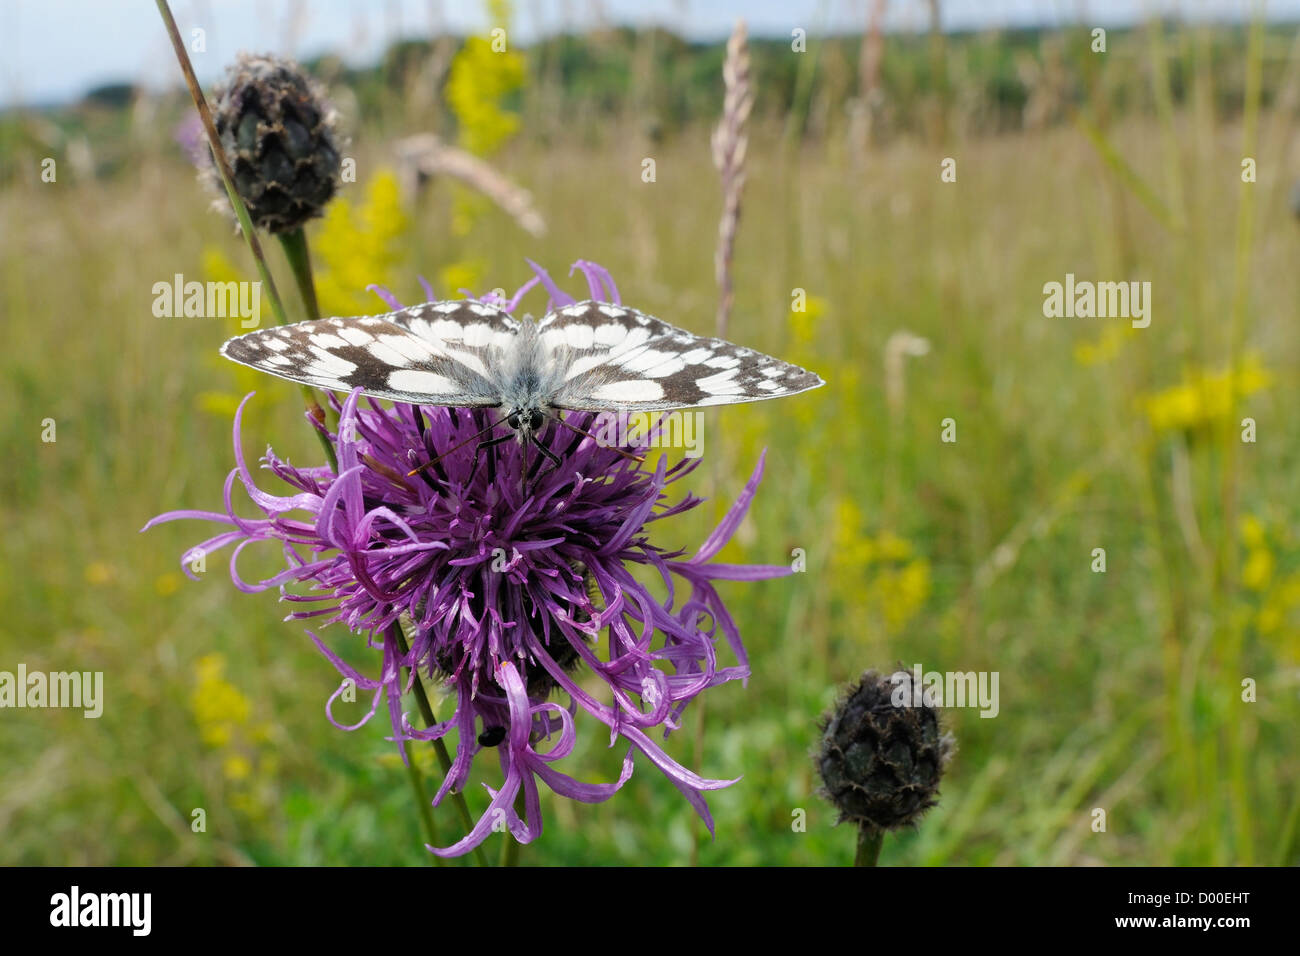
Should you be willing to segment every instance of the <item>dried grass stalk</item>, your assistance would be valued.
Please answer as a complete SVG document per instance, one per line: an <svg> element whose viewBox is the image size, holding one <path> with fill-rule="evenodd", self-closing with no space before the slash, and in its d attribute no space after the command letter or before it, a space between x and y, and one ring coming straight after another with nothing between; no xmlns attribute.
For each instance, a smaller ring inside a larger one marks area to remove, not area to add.
<svg viewBox="0 0 1300 956"><path fill-rule="evenodd" d="M747 146L746 122L753 106L753 98L746 27L743 20L738 22L728 42L723 69L725 92L722 118L712 137L713 161L721 176L724 202L715 257L715 273L720 293L716 324L718 336L725 337L734 297L731 269L745 175L744 163Z"/></svg>
<svg viewBox="0 0 1300 956"><path fill-rule="evenodd" d="M425 133L399 140L395 146L400 175L410 195L414 195L431 178L438 175L447 175L459 180L484 194L506 213L523 229L535 237L543 236L547 230L545 222L534 205L531 194L506 178L481 158L442 141L435 134Z"/></svg>

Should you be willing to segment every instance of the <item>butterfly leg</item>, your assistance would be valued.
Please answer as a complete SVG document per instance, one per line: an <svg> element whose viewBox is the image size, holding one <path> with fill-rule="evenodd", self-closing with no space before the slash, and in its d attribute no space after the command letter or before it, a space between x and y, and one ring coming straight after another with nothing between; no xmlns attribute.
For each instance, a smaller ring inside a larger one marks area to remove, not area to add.
<svg viewBox="0 0 1300 956"><path fill-rule="evenodd" d="M480 460L479 453L513 438L514 434L506 434L483 441L476 445L474 463L467 484L473 481ZM488 457L488 479L489 485L495 481L495 455L491 453Z"/></svg>
<svg viewBox="0 0 1300 956"><path fill-rule="evenodd" d="M560 467L561 461L559 457L549 448L545 445L534 435L530 437L532 443L540 453L541 457L537 459L532 470L534 472L539 471L543 459L549 461L556 470Z"/></svg>

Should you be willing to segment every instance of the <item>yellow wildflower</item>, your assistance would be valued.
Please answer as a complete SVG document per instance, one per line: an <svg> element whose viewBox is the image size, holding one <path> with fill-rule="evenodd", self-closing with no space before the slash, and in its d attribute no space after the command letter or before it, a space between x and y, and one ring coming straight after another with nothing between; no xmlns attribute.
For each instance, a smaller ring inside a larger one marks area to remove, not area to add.
<svg viewBox="0 0 1300 956"><path fill-rule="evenodd" d="M1226 369L1214 372L1194 370L1185 375L1181 383L1146 397L1141 402L1152 426L1156 431L1179 430L1189 431L1225 424L1238 400L1270 386L1273 378L1254 355L1249 355L1237 365L1235 376Z"/></svg>
<svg viewBox="0 0 1300 956"><path fill-rule="evenodd" d="M115 576L115 572L112 566L104 562L97 561L85 566L85 580L92 585L104 585L112 581Z"/></svg>
<svg viewBox="0 0 1300 956"><path fill-rule="evenodd" d="M851 573L863 570L874 560L875 550L873 540L862 532L863 521L861 512L854 500L842 498L836 502L836 509L833 523L835 564L842 566Z"/></svg>
<svg viewBox="0 0 1300 956"><path fill-rule="evenodd" d="M482 260L463 260L448 265L439 270L438 275L437 293L444 298L457 298L461 289L469 290L477 294L486 291L479 288L487 268Z"/></svg>
<svg viewBox="0 0 1300 956"><path fill-rule="evenodd" d="M892 532L885 529L876 539L876 560L894 562L904 561L912 556L912 548L909 543Z"/></svg>
<svg viewBox="0 0 1300 956"><path fill-rule="evenodd" d="M173 572L168 572L158 576L155 580L155 590L158 595L164 597L169 596L175 593L180 589L183 579L179 573Z"/></svg>
<svg viewBox="0 0 1300 956"><path fill-rule="evenodd" d="M254 722L251 700L225 678L226 658L214 652L201 658L195 664L196 684L192 699L192 707L203 743L217 752L220 761L221 775L231 788L226 798L231 806L250 816L261 816L267 806L274 805L273 779L276 763L273 755L263 752L262 746L270 740L272 728L264 722Z"/></svg>
<svg viewBox="0 0 1300 956"><path fill-rule="evenodd" d="M203 742L214 748L229 746L235 735L235 731L249 720L251 713L251 701L223 677L226 664L224 656L213 653L200 658L196 665L197 681L192 700L192 706Z"/></svg>
<svg viewBox="0 0 1300 956"><path fill-rule="evenodd" d="M1079 364L1085 367L1103 364L1112 360L1118 355L1127 340L1137 333L1137 329L1130 323L1107 325L1095 341L1082 341L1075 344L1074 357Z"/></svg>
<svg viewBox="0 0 1300 956"><path fill-rule="evenodd" d="M502 109L503 100L524 87L525 71L523 56L510 50L499 52L493 49L493 42L478 36L471 36L452 60L445 89L448 105L459 123L459 144L467 150L481 156L487 156L495 151L518 130L520 122L519 114Z"/></svg>
<svg viewBox="0 0 1300 956"><path fill-rule="evenodd" d="M1252 514L1244 514L1239 521L1239 530L1243 543L1249 548L1258 548L1266 546L1266 532L1264 524L1258 517Z"/></svg>
<svg viewBox="0 0 1300 956"><path fill-rule="evenodd" d="M805 352L816 340L816 326L827 310L828 304L826 300L817 296L807 296L802 310L796 310L792 304L787 320L791 338L792 354Z"/></svg>
<svg viewBox="0 0 1300 956"><path fill-rule="evenodd" d="M375 312L379 301L365 287L370 284L391 285L403 258L403 240L409 229L409 218L402 209L398 180L391 170L380 170L367 184L363 200L357 205L341 197L328 206L323 223L315 239L316 291L323 315L348 315Z"/></svg>
<svg viewBox="0 0 1300 956"><path fill-rule="evenodd" d="M223 762L223 773L227 779L237 782L245 780L249 777L252 771L252 765L243 754L235 753L226 756Z"/></svg>
<svg viewBox="0 0 1300 956"><path fill-rule="evenodd" d="M836 502L834 549L835 584L837 589L879 616L888 631L897 633L921 610L931 591L931 570L928 558L916 556L913 544L888 529L880 531L874 538L864 531L861 511L852 499L841 499Z"/></svg>
<svg viewBox="0 0 1300 956"><path fill-rule="evenodd" d="M267 388L276 389L287 387L282 383L269 381L266 375L246 366L231 362L219 355L214 348L205 354L206 361L214 367L220 367L225 375L234 377L234 389L230 391L203 390L197 394L196 403L199 410L228 422L234 415L242 398L252 391L264 392ZM208 245L201 254L202 269L205 281L222 283L248 281L248 276L242 274L221 248ZM226 320L227 325L226 334L232 337L252 331L243 326L239 316L229 316ZM261 416L267 405L255 404L245 411L246 420L250 420L250 427L256 427L256 420L247 416ZM264 317L270 315L269 309L263 312Z"/></svg>
<svg viewBox="0 0 1300 956"><path fill-rule="evenodd" d="M1275 566L1275 560L1272 552L1265 548L1251 550L1241 573L1242 583L1248 589L1259 592L1265 591L1270 584Z"/></svg>
<svg viewBox="0 0 1300 956"><path fill-rule="evenodd" d="M889 630L898 631L916 614L929 596L931 585L929 561L919 558L897 569L880 572L872 584L872 593Z"/></svg>

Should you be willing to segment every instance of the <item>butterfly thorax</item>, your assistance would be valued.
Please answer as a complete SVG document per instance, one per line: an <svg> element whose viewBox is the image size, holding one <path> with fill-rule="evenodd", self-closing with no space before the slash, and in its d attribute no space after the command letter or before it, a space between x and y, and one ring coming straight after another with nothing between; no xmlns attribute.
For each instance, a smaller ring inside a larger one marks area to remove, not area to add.
<svg viewBox="0 0 1300 956"><path fill-rule="evenodd" d="M544 425L546 413L554 408L552 400L563 383L564 368L543 345L535 322L531 316L525 316L515 337L501 356L498 385L501 392L501 407L505 414L506 424L515 429L521 442L528 442Z"/></svg>

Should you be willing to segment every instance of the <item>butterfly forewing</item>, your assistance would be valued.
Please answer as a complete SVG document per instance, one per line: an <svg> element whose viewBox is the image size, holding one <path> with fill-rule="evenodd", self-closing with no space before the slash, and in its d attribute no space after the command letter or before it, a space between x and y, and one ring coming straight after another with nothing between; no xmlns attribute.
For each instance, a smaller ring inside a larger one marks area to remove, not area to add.
<svg viewBox="0 0 1300 956"><path fill-rule="evenodd" d="M824 384L818 376L799 367L721 339L701 337L628 307L590 301L560 308L539 322L540 340L549 348L553 360L566 370L563 382L552 400L557 407L578 410L656 410L748 402L797 394Z"/></svg>
<svg viewBox="0 0 1300 956"><path fill-rule="evenodd" d="M797 394L824 384L817 375L759 352L719 339L699 336L628 307L591 301L561 307L528 328L493 306L471 300L426 303L384 315L327 319L264 329L227 341L221 353L237 362L297 382L341 392L360 388L366 395L408 403L471 407L510 405L511 413L552 408L591 411L611 410L642 411L749 402Z"/></svg>
<svg viewBox="0 0 1300 956"><path fill-rule="evenodd" d="M222 348L222 354L236 362L297 382L338 391L350 391L359 386L366 395L403 402L464 407L499 405L501 395L491 372L516 335L518 323L500 310L469 300L425 304L383 315L325 319L263 329L229 340Z"/></svg>

